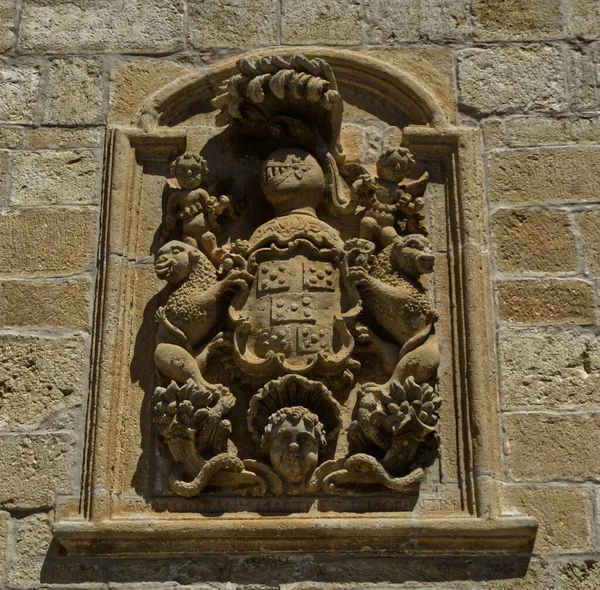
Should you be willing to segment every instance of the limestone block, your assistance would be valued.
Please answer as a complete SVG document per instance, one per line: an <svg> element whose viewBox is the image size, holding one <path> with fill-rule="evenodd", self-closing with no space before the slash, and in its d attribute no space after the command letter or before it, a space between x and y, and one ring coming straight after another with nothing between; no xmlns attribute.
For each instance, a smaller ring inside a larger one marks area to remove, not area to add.
<svg viewBox="0 0 600 590"><path fill-rule="evenodd" d="M0 488L0 505L10 508L26 509L51 506L56 493L66 494L72 492L72 482L76 476L75 462L76 464L75 439L70 433L55 433L23 434L0 434L0 470L3 475L3 484Z"/></svg>
<svg viewBox="0 0 600 590"><path fill-rule="evenodd" d="M543 329L535 328L520 329L510 328L500 328L498 336L498 350L501 372L501 397L503 406L513 408L535 406L550 409L569 407L594 406L599 405L598 392L600 388L600 341L595 335L574 330L548 327Z"/></svg>
<svg viewBox="0 0 600 590"><path fill-rule="evenodd" d="M15 521L15 543L14 552L8 564L7 580L10 588L29 588L38 586L45 557L52 539L51 522L47 514L42 513L29 516Z"/></svg>
<svg viewBox="0 0 600 590"><path fill-rule="evenodd" d="M41 77L40 68L32 65L23 65L15 66L0 64L0 121L15 123L32 123L34 119Z"/></svg>
<svg viewBox="0 0 600 590"><path fill-rule="evenodd" d="M490 158L490 198L492 202L521 203L543 203L594 202L600 200L600 147L593 146L578 148L559 148L550 150L518 152L511 151L493 153Z"/></svg>
<svg viewBox="0 0 600 590"><path fill-rule="evenodd" d="M56 413L80 403L84 384L83 372L84 360L84 343L82 337L67 339L49 339L5 335L0 337L0 383L3 393L0 403L0 425L3 429L48 427L48 423Z"/></svg>
<svg viewBox="0 0 600 590"><path fill-rule="evenodd" d="M76 58L55 59L50 62L49 74L43 122L48 124L73 125L100 124L103 119L103 78L101 61L95 58Z"/></svg>
<svg viewBox="0 0 600 590"><path fill-rule="evenodd" d="M579 414L563 416L540 414L510 414L505 417L505 427L508 470L511 478L518 480L542 481L556 479L586 480L600 477L600 455L598 451L600 443L600 416L596 414Z"/></svg>
<svg viewBox="0 0 600 590"><path fill-rule="evenodd" d="M552 589L569 590L597 590L600 586L600 564L595 559L570 557L564 556L557 560L533 559L529 564L525 573L519 573L517 577L507 576L506 574L497 576L498 579L486 580L486 589L493 590L548 590ZM505 573L507 568L503 567Z"/></svg>
<svg viewBox="0 0 600 590"><path fill-rule="evenodd" d="M362 43L361 3L357 0L338 0L310 1L298 2L294 0L283 0L282 7L282 42L290 44L309 44L314 43L350 45Z"/></svg>
<svg viewBox="0 0 600 590"><path fill-rule="evenodd" d="M13 27L17 13L16 2L15 0L0 0L0 53L4 53L8 51L13 47L15 40L15 36L13 32Z"/></svg>
<svg viewBox="0 0 600 590"><path fill-rule="evenodd" d="M4 580L4 576L5 566L4 568L5 561L6 549L9 531L10 514L4 511L0 511L0 580Z"/></svg>
<svg viewBox="0 0 600 590"><path fill-rule="evenodd" d="M567 213L554 211L508 210L504 209L496 212L492 218L492 230L494 238L496 263L501 271L510 273L533 272L573 272L577 270L577 256L575 240Z"/></svg>
<svg viewBox="0 0 600 590"><path fill-rule="evenodd" d="M470 31L470 16L469 3L464 0L428 0L421 2L412 2L408 0L367 0L365 4L368 27L368 39L371 44L395 44L405 42L435 42L454 41L466 39Z"/></svg>
<svg viewBox="0 0 600 590"><path fill-rule="evenodd" d="M504 134L505 124L502 119L490 118L481 122L481 126L483 133L486 149L502 147L504 143Z"/></svg>
<svg viewBox="0 0 600 590"><path fill-rule="evenodd" d="M278 42L278 2L274 0L257 0L251 3L240 0L233 0L226 2L219 0L191 0L188 7L189 29L189 41L194 48L199 49L218 47L236 48L244 48L273 45Z"/></svg>
<svg viewBox="0 0 600 590"><path fill-rule="evenodd" d="M510 512L517 512L530 515L538 519L539 527L534 548L535 553L541 554L591 551L593 547L591 532L591 505L588 490L572 487L525 486L510 485L502 487L502 494L504 509Z"/></svg>
<svg viewBox="0 0 600 590"><path fill-rule="evenodd" d="M569 93L570 105L572 111L586 111L598 109L597 81L596 83L595 65L590 51L587 51L583 48L578 47L574 49L569 50L567 54L568 89Z"/></svg>
<svg viewBox="0 0 600 590"><path fill-rule="evenodd" d="M193 71L191 66L163 59L142 59L133 61L123 62L115 66L110 73L110 102L109 120L132 121L138 109L149 96L170 82Z"/></svg>
<svg viewBox="0 0 600 590"><path fill-rule="evenodd" d="M11 179L11 204L16 205L66 204L81 204L94 203L99 200L100 186L100 172L99 155L95 150L83 149L75 151L16 151L12 156Z"/></svg>
<svg viewBox="0 0 600 590"><path fill-rule="evenodd" d="M22 146L24 133L21 127L10 125L0 125L0 148L17 148Z"/></svg>
<svg viewBox="0 0 600 590"><path fill-rule="evenodd" d="M499 314L501 321L523 323L560 323L591 324L595 323L594 298L591 286L587 283L575 280L530 280L526 281L506 281L497 283L496 288Z"/></svg>
<svg viewBox="0 0 600 590"><path fill-rule="evenodd" d="M584 253L586 264L586 269L595 275L600 274L600 210L590 210L577 213L577 222L579 226L583 240L584 248Z"/></svg>
<svg viewBox="0 0 600 590"><path fill-rule="evenodd" d="M484 0L474 0L473 5L473 12L475 25L476 37L482 40L500 40L515 39L534 40L560 37L563 32L563 18L561 12L560 0L545 0L542 10L538 0L499 0L495 2L491 2Z"/></svg>
<svg viewBox="0 0 600 590"><path fill-rule="evenodd" d="M13 211L0 214L0 235L4 236L3 246L0 250L0 272L4 275L62 275L76 272L93 263L96 244L96 211L69 209L47 209L43 210ZM35 236L35 245L31 245L32 236Z"/></svg>
<svg viewBox="0 0 600 590"><path fill-rule="evenodd" d="M71 128L42 127L29 130L26 134L26 143L27 147L34 150L44 148L57 149L91 147L101 147L104 140L104 128L100 127L94 128Z"/></svg>
<svg viewBox="0 0 600 590"><path fill-rule="evenodd" d="M600 4L595 0L572 0L569 2L570 16L570 23L569 32L573 35L588 40L600 38Z"/></svg>
<svg viewBox="0 0 600 590"><path fill-rule="evenodd" d="M486 114L539 111L553 112L565 110L567 103L567 99L563 69L563 57L560 49L544 45L534 45L523 47L510 45L485 48L464 49L458 52L458 81L460 92L460 105L463 111L474 116L481 116Z"/></svg>
<svg viewBox="0 0 600 590"><path fill-rule="evenodd" d="M33 0L25 3L21 12L19 50L28 53L61 53L110 51L129 53L159 53L181 49L183 45L183 0L109 0L92 4L86 0L67 1L63 0Z"/></svg>
<svg viewBox="0 0 600 590"><path fill-rule="evenodd" d="M563 144L589 142L596 142L600 134L600 117L591 115L586 117L574 118L554 118L541 116L523 117L517 117L509 119L505 123L507 145L513 147L525 147L552 144Z"/></svg>
<svg viewBox="0 0 600 590"><path fill-rule="evenodd" d="M48 281L21 281L17 280L5 281L0 281L0 325L11 326L50 326L85 329L88 325L88 295L90 288L90 283L83 279L64 282Z"/></svg>

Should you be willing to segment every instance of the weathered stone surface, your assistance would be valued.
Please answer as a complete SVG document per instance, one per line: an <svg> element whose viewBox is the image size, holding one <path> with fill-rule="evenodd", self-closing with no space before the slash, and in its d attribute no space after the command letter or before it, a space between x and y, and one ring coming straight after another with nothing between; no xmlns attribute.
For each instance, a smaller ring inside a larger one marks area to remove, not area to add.
<svg viewBox="0 0 600 590"><path fill-rule="evenodd" d="M494 238L496 263L501 271L510 273L533 272L572 272L577 270L577 256L575 239L569 218L566 213L553 211L534 211L523 209L521 210L499 210L492 217L492 230Z"/></svg>
<svg viewBox="0 0 600 590"><path fill-rule="evenodd" d="M0 383L3 393L0 403L0 427L4 429L50 427L53 414L81 403L83 385L84 343L82 338L60 339L48 339L7 335L0 337Z"/></svg>
<svg viewBox="0 0 600 590"><path fill-rule="evenodd" d="M88 325L88 295L90 288L90 282L84 279L57 283L53 281L21 281L17 280L5 281L0 281L0 325L15 326L50 326L85 329Z"/></svg>
<svg viewBox="0 0 600 590"><path fill-rule="evenodd" d="M544 414L510 414L505 417L507 463L511 479L540 481L569 478L575 480L586 480L600 477L600 455L597 451L600 444L600 414L576 414L563 416Z"/></svg>
<svg viewBox="0 0 600 590"><path fill-rule="evenodd" d="M411 75L437 96L440 103L447 115L450 122L456 122L456 103L454 73L454 65L452 53L446 48L431 48L413 47L407 48L397 47L392 48L373 48L364 53L380 60L390 65L395 66Z"/></svg>
<svg viewBox="0 0 600 590"><path fill-rule="evenodd" d="M599 98L597 92L597 86L595 70L595 66L591 52L581 47L569 50L567 57L567 75L570 107L572 111L586 111L598 109Z"/></svg>
<svg viewBox="0 0 600 590"><path fill-rule="evenodd" d="M0 511L0 580L4 579L6 551L7 542L8 538L10 518L10 514L4 511Z"/></svg>
<svg viewBox="0 0 600 590"><path fill-rule="evenodd" d="M366 14L368 26L368 41L373 44L396 44L406 42L432 42L455 41L464 39L469 35L470 24L469 3L462 0L430 0L416 3L409 0L366 0Z"/></svg>
<svg viewBox="0 0 600 590"><path fill-rule="evenodd" d="M586 269L594 275L600 275L600 210L590 210L577 213L577 222L579 226L583 240Z"/></svg>
<svg viewBox="0 0 600 590"><path fill-rule="evenodd" d="M504 134L505 124L502 119L494 118L489 118L481 122L481 126L483 133L485 145L487 149L502 147L504 144Z"/></svg>
<svg viewBox="0 0 600 590"><path fill-rule="evenodd" d="M593 324L596 320L594 310L594 297L590 285L581 281L573 280L529 280L527 281L505 281L497 283L496 288L500 320L507 322L530 323L560 323Z"/></svg>
<svg viewBox="0 0 600 590"><path fill-rule="evenodd" d="M23 128L15 125L0 125L0 148L17 148L22 146L24 133Z"/></svg>
<svg viewBox="0 0 600 590"><path fill-rule="evenodd" d="M48 276L69 274L80 270L84 267L93 263L96 244L96 211L68 209L47 209L0 213L0 235L5 236L3 247L0 251L0 272L4 275L44 275ZM31 236L35 236L35 247L29 247Z"/></svg>
<svg viewBox="0 0 600 590"><path fill-rule="evenodd" d="M168 83L193 71L191 66L175 62L155 59L142 59L134 61L123 62L112 68L110 76L110 105L109 120L131 121L138 109L151 94L164 86Z"/></svg>
<svg viewBox="0 0 600 590"><path fill-rule="evenodd" d="M7 580L10 588L25 588L38 587L45 556L52 540L51 523L49 516L42 513L15 520L15 543L14 552L8 563Z"/></svg>
<svg viewBox="0 0 600 590"><path fill-rule="evenodd" d="M276 0L258 0L250 5L242 0L235 0L225 3L218 0L191 0L188 7L189 29L189 40L192 46L197 49L216 48L246 48L276 44L278 40L278 4Z"/></svg>
<svg viewBox="0 0 600 590"><path fill-rule="evenodd" d="M26 134L26 146L32 150L45 148L55 149L97 147L101 147L104 139L104 130L102 127L73 129L69 128L42 127L29 130Z"/></svg>
<svg viewBox="0 0 600 590"><path fill-rule="evenodd" d="M591 146L583 148L559 148L551 150L518 152L514 151L498 152L491 155L490 162L490 199L494 202L521 203L572 203L598 201L600 197L600 147Z"/></svg>
<svg viewBox="0 0 600 590"><path fill-rule="evenodd" d="M569 4L570 14L570 21L569 32L575 36L590 40L600 38L600 5L594 0L570 0Z"/></svg>
<svg viewBox="0 0 600 590"><path fill-rule="evenodd" d="M49 76L43 120L45 124L62 125L75 125L98 124L102 122L103 94L104 86L101 60L94 58L79 58L54 59L50 63Z"/></svg>
<svg viewBox="0 0 600 590"><path fill-rule="evenodd" d="M4 53L10 50L14 45L16 38L14 34L13 29L17 13L16 3L15 0L0 0L0 53Z"/></svg>
<svg viewBox="0 0 600 590"><path fill-rule="evenodd" d="M598 406L599 402L597 393L600 388L600 342L594 334L568 329L550 328L533 328L522 329L508 328L500 329L498 337L498 348L501 372L501 395L503 406L516 408L534 406L552 409L567 407Z"/></svg>
<svg viewBox="0 0 600 590"><path fill-rule="evenodd" d="M353 45L362 43L361 3L357 0L338 0L310 1L298 2L294 0L282 0L282 42L290 44L328 44Z"/></svg>
<svg viewBox="0 0 600 590"><path fill-rule="evenodd" d="M0 206L6 204L7 198L6 193L9 191L5 188L6 184L8 166L8 152L4 150L0 150Z"/></svg>
<svg viewBox="0 0 600 590"><path fill-rule="evenodd" d="M536 40L560 36L563 30L563 19L559 0L546 0L542 10L538 0L499 0L495 2L488 2L484 0L474 0L473 5L473 12L475 25L476 37L482 40L502 40L513 39Z"/></svg>
<svg viewBox="0 0 600 590"><path fill-rule="evenodd" d="M65 433L0 434L0 469L3 474L3 484L0 490L0 506L8 508L20 508L25 509L51 506L56 493L66 494L72 492L72 483L76 476L76 454L74 449L75 441L72 435Z"/></svg>
<svg viewBox="0 0 600 590"><path fill-rule="evenodd" d="M540 554L592 551L593 547L591 525L591 505L588 490L572 487L557 487L510 485L503 486L501 491L504 509L510 512L517 512L535 517L538 521L539 526L534 548L534 552Z"/></svg>
<svg viewBox="0 0 600 590"><path fill-rule="evenodd" d="M465 49L458 52L458 82L460 93L460 105L462 110L475 116L488 114L538 111L555 112L564 110L567 105L567 99L563 69L563 57L560 49L544 45L534 45L523 47L509 45L486 48Z"/></svg>
<svg viewBox="0 0 600 590"><path fill-rule="evenodd" d="M16 151L12 156L11 179L11 204L16 205L66 204L81 204L94 203L99 200L100 186L100 172L99 155L95 150L83 149L75 151Z"/></svg>
<svg viewBox="0 0 600 590"><path fill-rule="evenodd" d="M183 45L183 2L179 0L126 0L125 2L114 0L91 4L85 0L77 0L73 2L48 0L34 0L25 4L21 13L19 48L21 52L62 53L110 51L130 53L159 53L181 49Z"/></svg>
<svg viewBox="0 0 600 590"><path fill-rule="evenodd" d="M523 117L515 117L505 121L506 137L507 145L513 147L522 147L537 146L549 144L558 145L563 144L589 142L596 142L600 134L600 116L589 115L585 117L575 118L569 118L565 117L557 118L539 116Z"/></svg>
<svg viewBox="0 0 600 590"><path fill-rule="evenodd" d="M32 123L34 119L37 103L41 77L40 68L32 65L25 65L13 66L0 64L0 121L15 123Z"/></svg>
<svg viewBox="0 0 600 590"><path fill-rule="evenodd" d="M347 125L342 128L340 139L348 159L360 159L362 153L363 143L363 129L355 125Z"/></svg>

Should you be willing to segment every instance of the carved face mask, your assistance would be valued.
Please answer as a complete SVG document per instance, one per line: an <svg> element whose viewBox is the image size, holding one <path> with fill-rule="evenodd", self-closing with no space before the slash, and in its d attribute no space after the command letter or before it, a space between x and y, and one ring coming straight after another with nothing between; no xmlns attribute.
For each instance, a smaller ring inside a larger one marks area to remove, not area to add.
<svg viewBox="0 0 600 590"><path fill-rule="evenodd" d="M313 427L307 429L304 419L299 419L296 424L286 420L274 428L271 438L269 449L270 460L273 467L288 483L297 484L301 483L307 475L313 471L318 462L319 442Z"/></svg>

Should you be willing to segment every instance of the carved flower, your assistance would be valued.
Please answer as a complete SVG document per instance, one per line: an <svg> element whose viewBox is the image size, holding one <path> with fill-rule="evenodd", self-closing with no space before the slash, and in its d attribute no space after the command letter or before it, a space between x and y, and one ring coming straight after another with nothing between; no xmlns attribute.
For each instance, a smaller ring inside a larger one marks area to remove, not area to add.
<svg viewBox="0 0 600 590"><path fill-rule="evenodd" d="M189 379L181 388L174 380L166 387L157 387L151 399L154 411L154 421L159 427L163 435L172 436L177 432L187 437L193 438L199 426L208 416L208 407L219 396L219 392L213 392L206 389L200 389L193 380Z"/></svg>
<svg viewBox="0 0 600 590"><path fill-rule="evenodd" d="M291 155L291 162L289 166L294 172L293 172L295 176L298 180L302 179L304 172L310 170L311 166L309 162L299 156Z"/></svg>
<svg viewBox="0 0 600 590"><path fill-rule="evenodd" d="M388 413L388 424L394 437L403 434L411 434L414 438L421 439L428 434L434 431L439 418L438 411L443 400L436 393L433 387L428 384L417 384L413 377L408 377L403 385L396 381L390 383L389 395L383 393L382 401Z"/></svg>

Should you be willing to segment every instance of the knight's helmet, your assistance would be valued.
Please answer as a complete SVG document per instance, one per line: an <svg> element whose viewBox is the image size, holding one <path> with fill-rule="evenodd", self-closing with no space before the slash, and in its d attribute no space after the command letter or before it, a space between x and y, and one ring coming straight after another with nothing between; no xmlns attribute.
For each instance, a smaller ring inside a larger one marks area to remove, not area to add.
<svg viewBox="0 0 600 590"><path fill-rule="evenodd" d="M356 203L347 184L339 174L345 160L340 141L340 135L343 111L343 102L339 93L336 80L330 65L320 58L310 59L299 53L292 56L289 63L277 55L264 57L255 61L249 58L240 59L237 63L238 73L229 78L219 89L221 93L213 99L213 105L220 110L216 118L217 126L228 126L234 132L260 138L278 148L292 148L304 150L313 155L321 166L325 179L325 205L332 215L352 215L356 208Z"/></svg>

